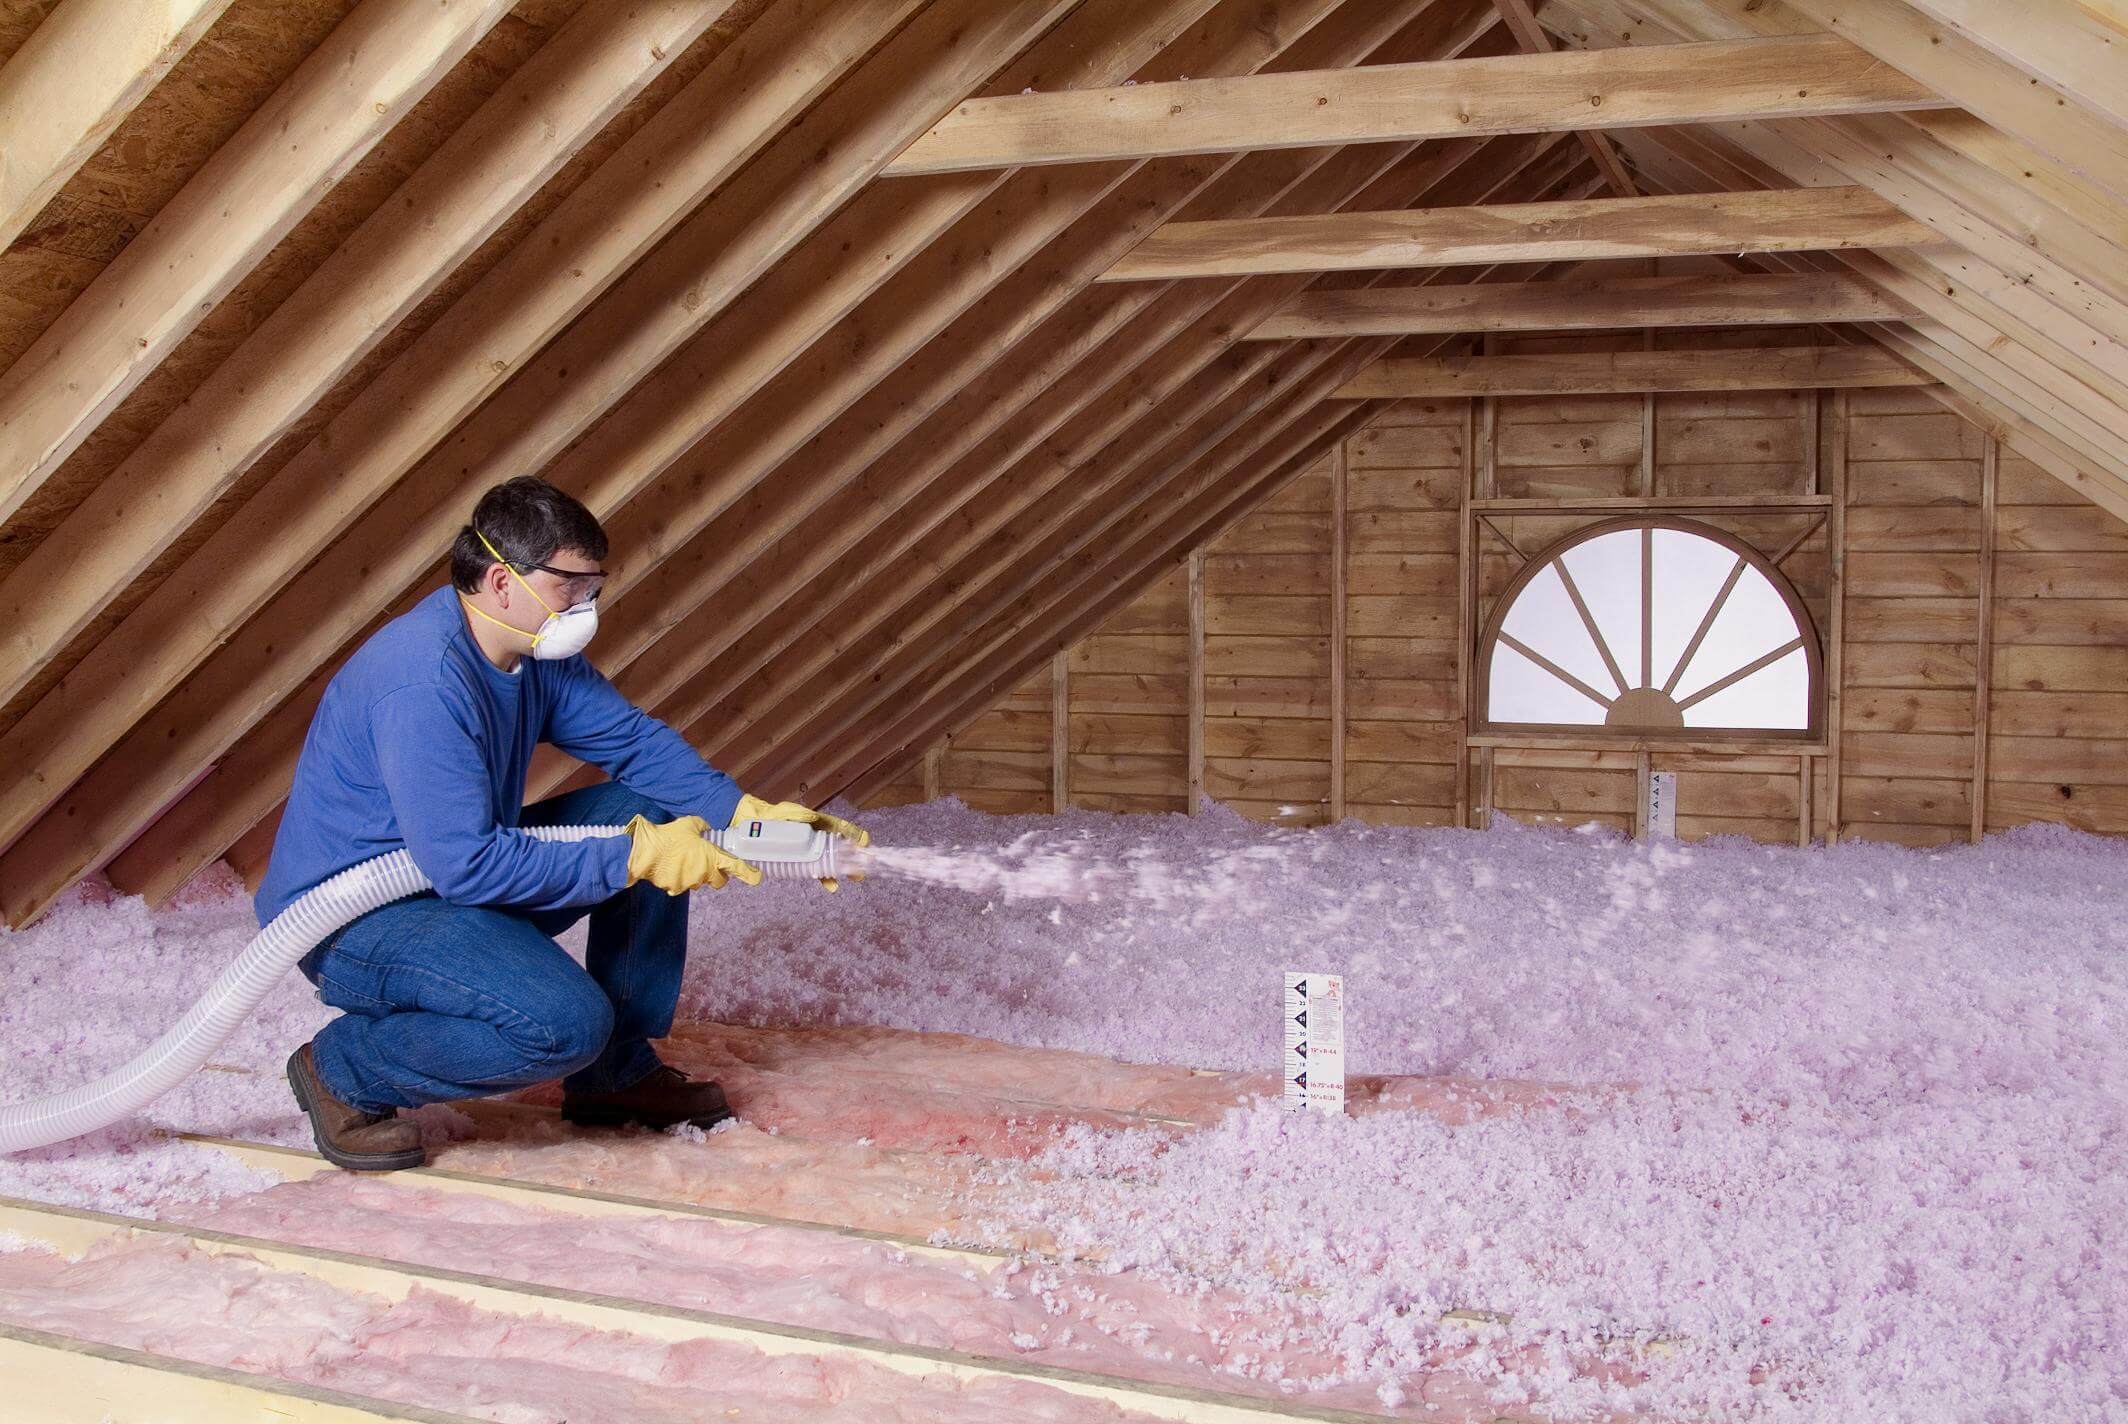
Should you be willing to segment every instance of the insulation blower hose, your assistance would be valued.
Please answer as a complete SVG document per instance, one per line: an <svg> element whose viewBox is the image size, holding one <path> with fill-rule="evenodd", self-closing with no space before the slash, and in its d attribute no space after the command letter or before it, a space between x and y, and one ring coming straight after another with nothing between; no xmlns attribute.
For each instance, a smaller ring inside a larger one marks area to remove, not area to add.
<svg viewBox="0 0 2128 1424"><path fill-rule="evenodd" d="M432 888L434 882L417 867L404 847L357 864L327 878L293 901L257 934L174 1026L118 1070L79 1087L30 1101L0 1106L0 1154L56 1144L117 1122L165 1094L204 1065L281 978L319 941L368 911ZM822 835L815 861L757 861L765 877L781 879L835 874L832 845ZM565 842L627 834L618 824L523 827L535 839Z"/></svg>

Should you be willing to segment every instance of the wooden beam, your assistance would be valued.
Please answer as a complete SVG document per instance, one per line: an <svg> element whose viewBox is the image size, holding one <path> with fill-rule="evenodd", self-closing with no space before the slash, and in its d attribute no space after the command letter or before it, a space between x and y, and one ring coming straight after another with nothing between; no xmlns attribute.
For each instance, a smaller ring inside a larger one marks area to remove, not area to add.
<svg viewBox="0 0 2128 1424"><path fill-rule="evenodd" d="M1561 282L1332 290L1306 293L1247 334L1247 339L1276 340L1336 336L1768 325L1908 319L1908 305L1859 276L1845 273L1823 276L1780 273L1601 278Z"/></svg>
<svg viewBox="0 0 2128 1424"><path fill-rule="evenodd" d="M998 601L986 590L975 599L990 632L954 644L949 657L970 642L997 647L999 639L1013 640L1013 649L961 660L965 675L933 696L934 704L950 705L969 678L993 676L997 667L1023 665L1029 647L1048 647L1051 635L1043 619L1055 612L1067 617L1086 607L1085 585L1128 591L1143 574L1213 536L1300 468L1279 463L1298 448L1309 463L1333 440L1365 424L1376 413L1365 405L1347 413L1316 398L1325 385L1379 353L1387 343L1362 343L1357 350L1322 353L1308 374L1281 381L1283 413L1273 416L1259 410L1253 424L1228 442L1250 448L1242 463L1271 467L1270 476L1233 478L1228 472L1234 458L1213 451L1181 461L1189 477L1163 479L1160 488L1138 492L1141 508L1101 511L1090 527L1080 528L1049 563L1060 572L1023 596ZM848 740L861 743L858 752L839 764L821 766L811 774L824 794L843 784L844 777L899 761L901 754L889 745L931 713L919 706L872 742L861 742L865 728L893 715L893 708L857 727ZM1161 522L1105 566L1089 567L1071 555L1127 515L1143 523L1150 511ZM1113 600L1100 595L1080 621L1095 620ZM922 667L935 687L945 675L928 665ZM965 707L945 715L944 724L973 713ZM1077 625L1062 636L1068 641L1084 629Z"/></svg>
<svg viewBox="0 0 2128 1424"><path fill-rule="evenodd" d="M823 506L913 426L994 362L997 352L1059 310L1099 271L1167 214L1238 191L1233 162L1186 160L1153 165L1133 174L1111 165L1061 174L951 176L873 188L650 380L554 465L547 476L601 510L632 502L608 523L621 566L620 608L605 655L623 666L716 597L768 545ZM1172 45L1173 33L1195 26L1211 0L1133 6L1128 28L1105 11L1082 12L1101 23L1092 37L1057 36L1070 61L1048 75L1055 83L1128 74L1150 62L1213 71L1271 63L1275 38L1232 12ZM713 477L684 457L743 407L745 418L720 439ZM1296 28L1320 35L1326 0L1288 11ZM793 457L804 461L808 477L764 489ZM737 536L713 526L744 509ZM694 640L690 660L724 647ZM672 675L687 665L671 659L662 665Z"/></svg>
<svg viewBox="0 0 2128 1424"><path fill-rule="evenodd" d="M1527 395L1909 386L1930 384L1934 378L1878 347L1803 347L1700 351L1634 351L1380 360L1338 390L1335 399L1379 399Z"/></svg>
<svg viewBox="0 0 2128 1424"><path fill-rule="evenodd" d="M1658 444L1656 392L1651 390L1642 394L1642 426L1637 475L1637 492L1640 497L1652 499L1655 495L1658 458ZM1643 350L1651 352L1655 349L1654 332L1649 330L1642 333Z"/></svg>
<svg viewBox="0 0 2128 1424"><path fill-rule="evenodd" d="M1593 52L1569 51L1231 78L1191 79L1118 88L994 96L965 102L888 165L888 176L1172 155L1524 132L1543 132L1945 107L1946 101L1840 39L1819 36Z"/></svg>
<svg viewBox="0 0 2128 1424"><path fill-rule="evenodd" d="M1256 274L1771 251L1903 246L1936 241L1934 232L1863 187L1843 187L1499 205L1484 207L1173 223L1163 226L1099 280L1120 281Z"/></svg>
<svg viewBox="0 0 2128 1424"><path fill-rule="evenodd" d="M835 1359L917 1379L1032 1386L1089 1403L1113 1415L1172 1420L1182 1424L1277 1424L1296 1417L1275 1401L1182 1384L1150 1382L1071 1367L645 1300L217 1230L0 1198L0 1227L56 1250L92 1251L131 1241L166 1241L200 1257L236 1257L278 1274L310 1278L335 1291L398 1301L419 1290L494 1319L541 1318L563 1322L580 1331L677 1345L698 1344L737 1349L802 1369ZM217 1377L250 1380L297 1399L373 1405L377 1413L350 1413L235 1393L224 1396L225 1414L170 1414L150 1392L114 1416L127 1419L300 1420L398 1419L465 1424L459 1416L224 1370L212 1370ZM1301 1416L1359 1423L1370 1417L1346 1411L1307 1411ZM114 1414L40 1413L35 1418L110 1418ZM107 1357L112 1348L80 1342L82 1355ZM185 1365L181 1372L197 1377L208 1370ZM20 1327L3 1327L20 1339Z"/></svg>
<svg viewBox="0 0 2128 1424"><path fill-rule="evenodd" d="M1334 823L1346 817L1347 695L1347 641L1348 461L1347 440L1341 438L1332 448L1331 458L1330 641L1330 772L1329 815Z"/></svg>
<svg viewBox="0 0 2128 1424"><path fill-rule="evenodd" d="M1639 193L1616 148L1607 135L1589 128L1577 129L1575 135L1615 194L1626 198ZM1537 21L1527 0L1494 0L1495 6L1524 52L1548 55L1554 49L1550 38Z"/></svg>
<svg viewBox="0 0 2128 1424"><path fill-rule="evenodd" d="M231 0L66 0L36 27L0 71L0 234L0 251L5 249L226 9Z"/></svg>
<svg viewBox="0 0 2128 1424"><path fill-rule="evenodd" d="M1984 837L1989 770L1994 624L2000 441L1991 435L1983 447L1977 636L1975 667L1972 786L1969 839L1976 844Z"/></svg>
<svg viewBox="0 0 2128 1424"><path fill-rule="evenodd" d="M1476 441L1478 433L1478 401L1463 401L1458 477L1457 517L1458 521L1457 629L1455 665L1456 751L1455 782L1455 824L1461 828L1470 826L1471 774L1469 736L1475 637L1473 630L1476 594L1475 517L1470 507L1477 493Z"/></svg>
<svg viewBox="0 0 2128 1424"><path fill-rule="evenodd" d="M2075 104L2065 103L2059 93L2032 80L1958 32L1899 0L1787 0L1791 9L1854 43L1950 101L2075 170L2119 198L2128 198L2128 130ZM1996 6L2003 31L2029 34L2026 12L2071 9L2057 0L2054 4ZM2117 47L2114 63L2106 67L2117 85L2121 70ZM2060 35L2064 27L2040 22L2041 27ZM2102 60L2103 48L2090 56Z"/></svg>
<svg viewBox="0 0 2128 1424"><path fill-rule="evenodd" d="M275 596L234 640L197 605L182 603L181 633L146 648L157 675L136 679L141 695L169 691L165 677L214 656L133 728L89 778L68 791L60 814L45 817L0 859L0 906L18 926L88 867L132 838L179 788L272 711L436 561L469 504L468 468L535 469L870 181L896 139L990 77L1072 5L1065 0L999 8L976 0L934 0L796 122L774 134L773 159L759 154L631 270L608 299L579 320L393 489L394 501L342 536L332 565L295 539L256 543L231 556L216 541L255 533L242 516L223 526L193 557L222 556L201 601ZM775 86L788 77L747 50L741 83ZM301 492L312 505L324 486L336 486L342 530L360 491L340 488L337 474ZM107 737L111 718L132 716L141 699L129 695L90 721ZM370 579L351 591L339 563L369 567ZM91 785L106 774L122 778L129 790L115 797ZM278 590L257 585L267 567L282 573ZM312 561L291 579L285 573L290 555ZM372 478L405 470L396 460L373 467ZM26 789L25 800L40 800L48 784ZM879 7L863 7L868 23L884 18Z"/></svg>
<svg viewBox="0 0 2128 1424"><path fill-rule="evenodd" d="M2107 0L2091 5L2076 2L2006 6L1999 0L1909 0L1911 6L1960 36L2079 103L2116 127L2128 127L2128 11L2105 9Z"/></svg>
<svg viewBox="0 0 2128 1424"><path fill-rule="evenodd" d="M10 1413L46 1424L103 1424L114 1419L155 1420L173 1424L229 1424L230 1420L278 1424L474 1424L472 1417L359 1395L271 1375L234 1370L0 1322L0 1374L6 1378Z"/></svg>
<svg viewBox="0 0 2128 1424"><path fill-rule="evenodd" d="M728 8L731 0L663 0L655 5L586 7L524 64L174 411L0 583L0 703L24 687L238 479L420 305L580 148Z"/></svg>
<svg viewBox="0 0 2128 1424"><path fill-rule="evenodd" d="M364 0L0 378L0 521L12 516L81 442L311 208L511 7L511 0L474 0L447 6L428 0Z"/></svg>
<svg viewBox="0 0 2128 1424"><path fill-rule="evenodd" d="M1188 701L1186 739L1186 787L1188 815L1200 814L1205 788L1205 659L1206 613L1204 582L1204 550L1200 546L1191 550L1187 560L1188 640Z"/></svg>
<svg viewBox="0 0 2128 1424"><path fill-rule="evenodd" d="M751 508L735 542L713 527L703 535L714 548L742 543L744 556L770 571L766 581L741 580L734 593L767 620L826 611L795 596L821 575L855 579L886 571L905 548L942 520L974 494L980 480L1036 449L1072 413L1060 397L1085 405L1131 372L1136 362L1213 311L1229 333L1270 309L1267 299L1216 301L1221 292L1203 286L1170 290L1109 288L1080 292L1058 317L1032 331L1015 315L1002 333L987 324L952 330L946 359L903 365L808 446L807 479L785 496L797 509ZM1256 156L1194 202L1218 211L1230 204L1335 207L1348 200L1366 178L1388 184L1403 165L1345 149L1317 173L1324 152L1300 167L1301 179L1280 172L1303 150ZM735 631L688 613L693 606L730 611L717 576L732 563L720 552L675 594L687 602L655 601L666 636L713 658L735 642ZM661 699L700 671L652 658L627 688L647 700ZM909 534L887 547L871 549L856 569L846 560L857 538L877 523ZM1457 171L1476 150L1476 141L1417 166L1420 179ZM787 642L770 643L725 676L725 691L764 666ZM692 700L683 723L722 695L722 690ZM1017 338L1021 345L1002 363L988 355ZM1052 296L1041 291L1021 300L1045 308ZM1039 419L1014 403L1034 401ZM1119 305L1111 298L1122 291L1135 293Z"/></svg>
<svg viewBox="0 0 2128 1424"><path fill-rule="evenodd" d="M1060 814L1069 808L1070 716L1070 673L1068 652L1060 649L1052 659L1051 677L1052 709L1051 744L1052 753L1051 784L1052 812Z"/></svg>
<svg viewBox="0 0 2128 1424"><path fill-rule="evenodd" d="M1740 147L1777 164L1788 174L1782 183L1718 181L1723 187L1861 182L1989 264L1971 272L1951 253L1943 260L1946 286L1954 295L1979 282L1998 304L2120 315L2119 303L2128 297L2128 276L2118 258L2128 205L2047 153L1961 110L1730 127L1717 138L1713 130L1635 130L1668 145L1687 138ZM1719 0L1553 0L1544 17L1579 15L1585 22L1566 31L1577 45L1746 37L1795 32L1810 25L1783 7ZM2114 329L2115 339L2128 340L2128 325Z"/></svg>
<svg viewBox="0 0 2128 1424"><path fill-rule="evenodd" d="M1842 687L1846 679L1845 632L1846 577L1844 572L1850 448L1851 398L1843 391L1833 394L1828 423L1821 437L1829 440L1829 449L1821 462L1829 483L1828 548L1829 553L1826 706L1826 805L1828 845L1839 842L1843 829L1842 747L1844 731Z"/></svg>

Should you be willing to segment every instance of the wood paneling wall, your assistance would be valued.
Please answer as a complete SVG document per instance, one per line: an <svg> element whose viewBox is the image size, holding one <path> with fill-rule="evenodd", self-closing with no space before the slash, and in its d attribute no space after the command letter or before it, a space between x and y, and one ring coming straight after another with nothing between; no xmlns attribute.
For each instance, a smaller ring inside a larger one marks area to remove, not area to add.
<svg viewBox="0 0 2128 1424"><path fill-rule="evenodd" d="M1190 806L1193 714L1199 716L1205 794L1263 820L1306 825L1330 819L1336 754L1345 813L1376 824L1483 824L1490 813L1568 825L1594 820L1636 832L1646 775L1677 771L1680 837L1738 833L1773 843L1841 836L1934 846L2038 818L2128 834L2128 527L1940 406L1926 389L1399 402L1198 555L1201 605L1193 611L1191 567L1179 565L1065 658L1066 719L1053 718L1056 673L1044 671L954 736L930 762L937 791L999 813L1053 810L1060 737L1070 804L1116 811L1184 811ZM1797 507L1691 513L1776 555L1808 605L1830 660L1837 623L1839 674L1827 742L1807 755L1761 746L1741 755L1635 748L1470 746L1465 738L1466 669L1457 658L1463 596L1478 629L1521 560L1577 528L1631 511L1574 506L1630 498L1799 500ZM1547 499L1557 508L1489 513L1466 524L1469 498ZM920 800L928 791L919 765L876 802ZM1343 657L1333 657L1333 588L1343 571ZM1342 747L1331 732L1337 690L1345 707ZM1780 343L1796 333L1745 333L1735 340ZM1564 338L1515 349L1574 349Z"/></svg>

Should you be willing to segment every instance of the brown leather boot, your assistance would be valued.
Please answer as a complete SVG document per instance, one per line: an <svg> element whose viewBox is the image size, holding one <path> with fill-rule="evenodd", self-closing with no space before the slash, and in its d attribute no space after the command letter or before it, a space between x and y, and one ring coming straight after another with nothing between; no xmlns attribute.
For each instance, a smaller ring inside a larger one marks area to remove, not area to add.
<svg viewBox="0 0 2128 1424"><path fill-rule="evenodd" d="M354 1107L335 1097L316 1074L311 1044L306 1042L287 1061L287 1076L296 1099L310 1118L316 1144L323 1157L345 1169L357 1171L385 1171L420 1166L427 1160L417 1123L390 1113L371 1113Z"/></svg>
<svg viewBox="0 0 2128 1424"><path fill-rule="evenodd" d="M719 1084L692 1080L679 1070L662 1063L639 1082L623 1090L603 1093L588 1093L565 1090L561 1112L564 1120L582 1125L611 1126L632 1123L662 1129L686 1122L705 1129L732 1115Z"/></svg>

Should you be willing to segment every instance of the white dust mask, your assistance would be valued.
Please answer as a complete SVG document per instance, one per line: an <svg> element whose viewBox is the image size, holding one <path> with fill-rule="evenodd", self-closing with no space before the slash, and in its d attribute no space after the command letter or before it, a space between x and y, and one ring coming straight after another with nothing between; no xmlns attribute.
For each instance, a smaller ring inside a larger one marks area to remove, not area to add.
<svg viewBox="0 0 2128 1424"><path fill-rule="evenodd" d="M560 660L582 652L595 634L598 624L596 601L586 600L559 611L547 605L476 527L474 531L493 556L548 613L540 629L533 634L500 622L460 596L467 608L479 616L532 640L531 654L537 660Z"/></svg>

